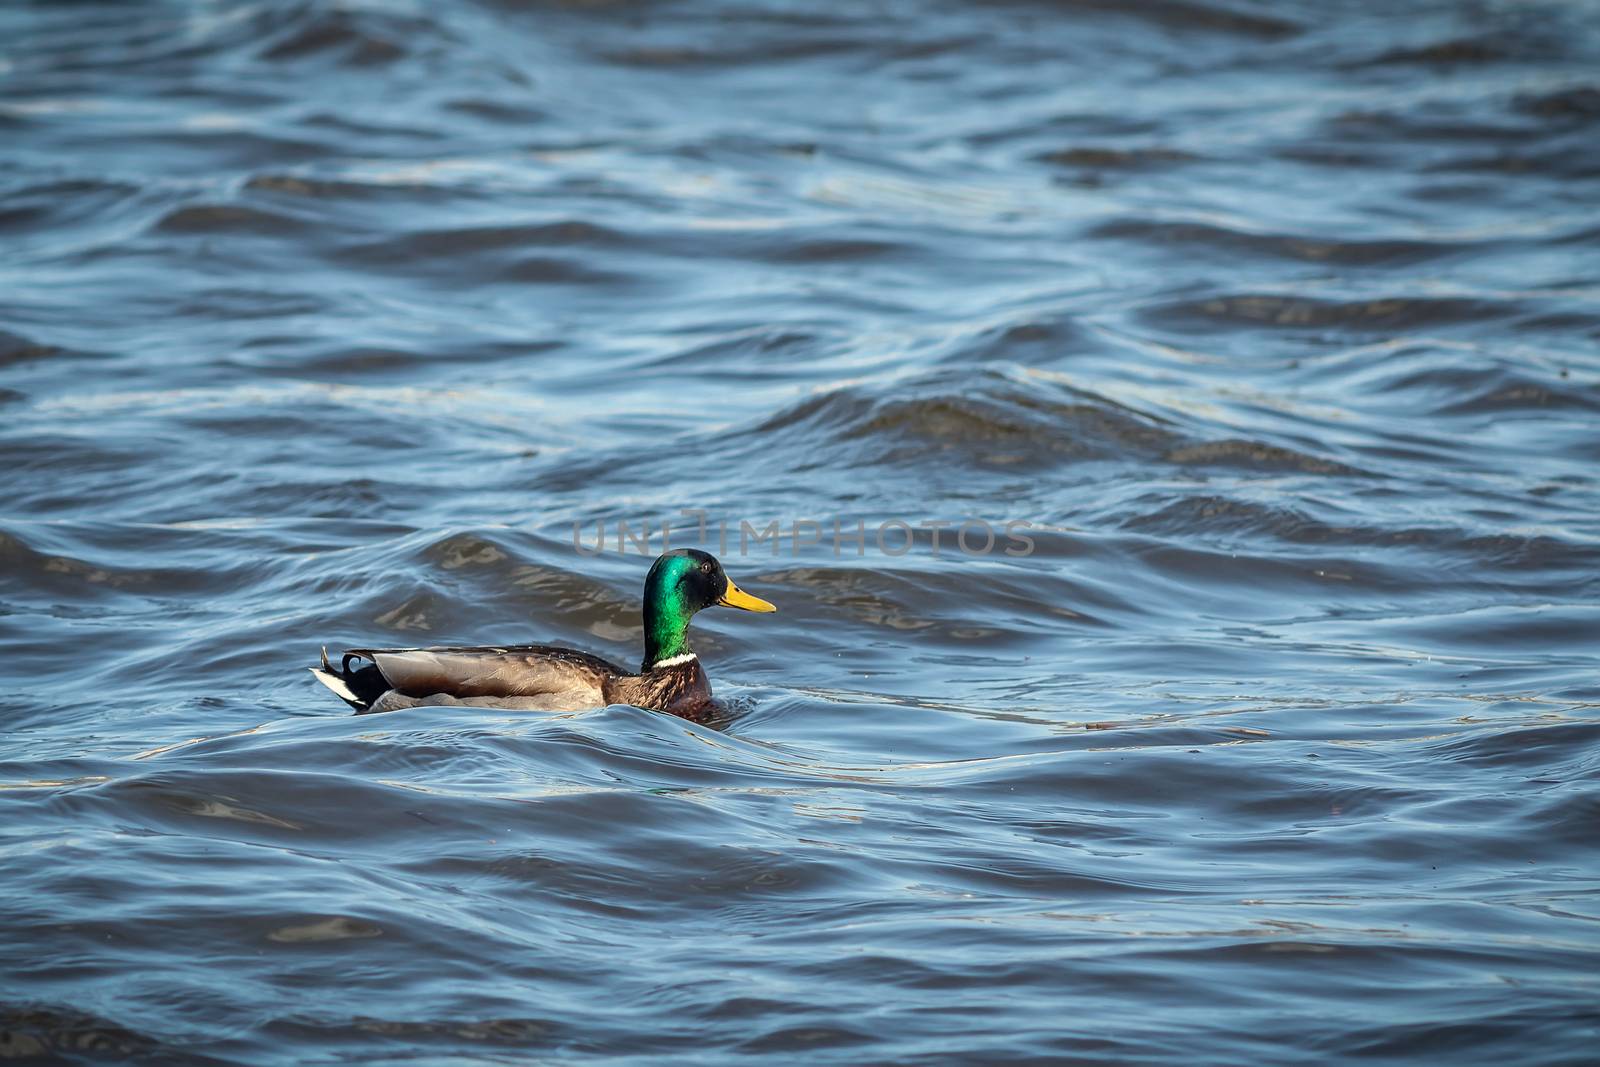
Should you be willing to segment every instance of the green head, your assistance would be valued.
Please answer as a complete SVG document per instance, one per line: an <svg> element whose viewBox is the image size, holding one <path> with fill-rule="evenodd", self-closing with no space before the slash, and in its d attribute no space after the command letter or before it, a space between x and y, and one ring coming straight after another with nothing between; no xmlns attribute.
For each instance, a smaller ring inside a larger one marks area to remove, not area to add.
<svg viewBox="0 0 1600 1067"><path fill-rule="evenodd" d="M645 635L644 671L664 661L691 654L686 631L693 615L703 608L718 605L759 612L775 612L775 606L741 590L726 576L719 561L709 553L695 549L676 549L658 556L645 581L643 608Z"/></svg>

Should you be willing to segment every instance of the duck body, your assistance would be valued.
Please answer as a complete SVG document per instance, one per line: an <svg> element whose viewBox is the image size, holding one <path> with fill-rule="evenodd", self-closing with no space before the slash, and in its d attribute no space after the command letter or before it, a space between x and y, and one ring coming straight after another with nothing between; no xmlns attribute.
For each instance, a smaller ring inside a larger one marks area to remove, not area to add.
<svg viewBox="0 0 1600 1067"><path fill-rule="evenodd" d="M345 652L337 669L325 659L313 673L361 714L391 711L414 706L463 705L519 710L569 711L625 703L695 719L706 718L712 709L711 687L698 658L633 673L600 657L560 646L523 645L397 649L352 649ZM352 668L355 660L369 660L368 665Z"/></svg>
<svg viewBox="0 0 1600 1067"><path fill-rule="evenodd" d="M645 657L637 674L600 657L562 646L533 645L412 648L356 648L344 652L337 668L329 660L325 649L313 675L360 714L391 711L414 706L463 705L516 710L568 711L624 703L702 722L715 712L710 683L696 654L688 646L687 625L694 612L718 604L763 613L777 610L770 603L747 594L727 579L717 559L699 550L682 549L659 556L647 577L644 597Z"/></svg>

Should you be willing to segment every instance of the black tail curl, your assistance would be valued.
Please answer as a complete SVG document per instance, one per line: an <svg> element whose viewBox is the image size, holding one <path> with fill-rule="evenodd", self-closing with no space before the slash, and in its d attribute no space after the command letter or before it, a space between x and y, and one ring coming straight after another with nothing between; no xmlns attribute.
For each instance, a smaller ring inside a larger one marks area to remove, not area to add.
<svg viewBox="0 0 1600 1067"><path fill-rule="evenodd" d="M348 688L354 699L345 698L358 712L369 710L374 702L392 688L374 663L355 669L351 668L352 655L345 655L337 669L331 664L325 646L321 653L321 670L339 678Z"/></svg>

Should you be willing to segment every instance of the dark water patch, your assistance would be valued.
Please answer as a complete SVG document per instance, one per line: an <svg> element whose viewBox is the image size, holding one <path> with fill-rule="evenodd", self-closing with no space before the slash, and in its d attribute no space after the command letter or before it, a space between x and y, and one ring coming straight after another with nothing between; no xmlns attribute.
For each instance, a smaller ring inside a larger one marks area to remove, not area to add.
<svg viewBox="0 0 1600 1067"><path fill-rule="evenodd" d="M1303 25L1295 20L1264 10L1260 5L1199 3L1182 0L1162 0L1132 8L1117 4L1112 0L1069 0L1068 8L1110 14L1153 23L1161 29L1176 32L1198 31L1263 40L1275 40L1291 37L1303 31Z"/></svg>
<svg viewBox="0 0 1600 1067"><path fill-rule="evenodd" d="M34 433L22 441L13 439L5 442L5 466L0 472L14 503L48 511L58 508L80 509L86 484L117 477L125 479L125 472L141 453L137 442L129 439L115 440L109 435L98 443L85 440L83 435ZM63 468L72 470L72 479L51 479L49 473Z"/></svg>
<svg viewBox="0 0 1600 1067"><path fill-rule="evenodd" d="M860 464L940 463L1019 473L1072 463L1156 461L1191 467L1221 467L1355 477L1366 473L1350 464L1271 442L1225 438L1209 440L1182 431L1164 416L1144 412L1042 374L989 372L957 394L944 391L941 375L930 376L913 386L901 381L892 395L879 397L877 389L849 387L801 402L749 432L811 443L786 447L783 451L805 456L805 464L849 462Z"/></svg>
<svg viewBox="0 0 1600 1067"><path fill-rule="evenodd" d="M1547 846L1545 853L1559 863L1565 850L1592 850L1592 829L1600 815L1600 790L1584 789L1554 799L1525 813L1521 819L1530 834L1540 835L1542 844ZM1591 777L1598 769L1591 766L1588 773Z"/></svg>
<svg viewBox="0 0 1600 1067"><path fill-rule="evenodd" d="M380 140L406 140L437 143L448 139L449 134L419 125L396 125L392 123L359 122L335 113L319 113L302 116L298 121L299 125L312 129L326 130L360 139L370 147Z"/></svg>
<svg viewBox="0 0 1600 1067"><path fill-rule="evenodd" d="M571 285L613 287L626 287L637 282L637 277L623 272L599 270L583 267L579 260L536 256L518 258L499 273L499 280L506 282L546 285Z"/></svg>
<svg viewBox="0 0 1600 1067"><path fill-rule="evenodd" d="M216 287L202 289L188 293L173 305L172 312L198 319L209 319L231 323L246 320L285 318L298 318L318 313L326 308L326 301L317 295L300 292L288 292L252 288Z"/></svg>
<svg viewBox="0 0 1600 1067"><path fill-rule="evenodd" d="M627 274L586 265L586 258L518 255L520 249L554 247L576 250L628 245L628 238L616 231L577 219L541 224L423 231L401 237L348 246L339 255L346 262L367 268L451 280L466 286L478 281L594 285L618 284L632 280Z"/></svg>
<svg viewBox="0 0 1600 1067"><path fill-rule="evenodd" d="M1401 1058L1437 1052L1465 1057L1477 1055L1519 1056L1531 1041L1562 1046L1597 1025L1596 1014L1577 1001L1559 1006L1535 1008L1503 1008L1482 997L1479 1002L1471 1005L1473 1022L1453 1018L1406 1025L1398 1028L1362 1026L1341 1037L1324 1041L1328 1055ZM1570 1057L1560 1062L1578 1064L1582 1057Z"/></svg>
<svg viewBox="0 0 1600 1067"><path fill-rule="evenodd" d="M1452 39L1418 46L1395 48L1384 52L1363 65L1385 66L1390 65L1425 64L1429 65L1490 64L1503 61L1515 54L1515 49L1506 38L1485 36Z"/></svg>
<svg viewBox="0 0 1600 1067"><path fill-rule="evenodd" d="M1407 265L1441 257L1455 251L1451 246L1416 240L1395 239L1354 241L1315 239L1297 235L1247 232L1217 225L1188 222L1167 222L1138 219L1122 219L1099 225L1089 232L1091 237L1130 240L1160 246L1195 248L1230 257L1240 253L1270 256L1309 262L1354 266Z"/></svg>
<svg viewBox="0 0 1600 1067"><path fill-rule="evenodd" d="M204 160L218 172L251 173L259 170L313 162L339 156L340 148L327 139L228 124L215 127L202 126L147 133L120 130L105 137L108 145L120 142L129 150L150 148L165 151L173 156Z"/></svg>
<svg viewBox="0 0 1600 1067"><path fill-rule="evenodd" d="M549 117L546 111L527 102L516 102L486 97L469 96L446 101L442 106L450 111L490 122L514 126L520 129L535 125Z"/></svg>
<svg viewBox="0 0 1600 1067"><path fill-rule="evenodd" d="M817 239L775 243L766 256L775 262L804 264L815 262L838 263L914 254L915 250L899 242L878 240Z"/></svg>
<svg viewBox="0 0 1600 1067"><path fill-rule="evenodd" d="M1261 535L1291 539L1308 529L1320 529L1326 537L1337 532L1321 525L1302 513L1286 506L1273 506L1215 495L1187 496L1161 506L1157 511L1129 516L1123 523L1126 528L1154 533L1181 536L1199 534L1212 538L1225 538L1231 535Z"/></svg>
<svg viewBox="0 0 1600 1067"><path fill-rule="evenodd" d="M1168 462L1184 465L1236 467L1267 471L1290 471L1308 474L1350 476L1364 474L1359 469L1331 460L1309 455L1284 447L1249 440L1223 440L1184 445L1170 450L1162 457Z"/></svg>
<svg viewBox="0 0 1600 1067"><path fill-rule="evenodd" d="M1427 168L1429 172L1440 173L1459 172L1516 175L1566 180L1588 180L1600 175L1600 153L1587 146L1575 148L1562 148L1546 152L1527 152L1507 151L1490 154L1467 155L1434 164Z"/></svg>
<svg viewBox="0 0 1600 1067"><path fill-rule="evenodd" d="M1141 317L1156 325L1180 328L1227 329L1243 326L1264 326L1283 329L1327 329L1356 333L1385 332L1463 326L1506 315L1508 310L1489 301L1443 298L1391 297L1354 301L1339 301L1275 294L1239 294L1194 301L1180 301L1157 304L1141 310Z"/></svg>
<svg viewBox="0 0 1600 1067"><path fill-rule="evenodd" d="M1581 85L1546 93L1526 93L1517 95L1512 102L1515 109L1525 114L1550 120L1579 122L1600 117L1600 86Z"/></svg>
<svg viewBox="0 0 1600 1067"><path fill-rule="evenodd" d="M1593 624L1592 613L1579 606L1564 604L1543 605L1529 602L1523 597L1507 593L1491 606L1499 610L1489 619L1490 605L1475 606L1470 610L1434 617L1424 616L1387 622L1381 628L1434 648L1454 647L1465 653L1511 653L1519 650L1536 651L1576 627L1580 629ZM1581 575L1562 584L1581 595L1600 581L1587 575Z"/></svg>
<svg viewBox="0 0 1600 1067"><path fill-rule="evenodd" d="M61 1060L69 1061L117 1059L147 1061L158 1053L171 1054L178 1050L164 1048L161 1042L150 1036L76 1009L14 1003L0 1006L0 1058L24 1061Z"/></svg>
<svg viewBox="0 0 1600 1067"><path fill-rule="evenodd" d="M6 190L0 209L0 232L50 235L60 228L93 221L137 196L140 190L135 184L117 181L75 177L49 181Z"/></svg>
<svg viewBox="0 0 1600 1067"><path fill-rule="evenodd" d="M1524 572L1529 576L1582 573L1600 564L1600 548L1546 534L1522 533L1483 533L1466 526L1447 524L1420 526L1375 525L1359 522L1332 522L1313 516L1302 509L1204 493L1163 504L1155 511L1134 513L1122 521L1124 528L1174 537L1245 543L1259 537L1295 544L1367 546L1418 553L1437 562L1441 556L1454 556L1480 567L1495 567Z"/></svg>
<svg viewBox="0 0 1600 1067"><path fill-rule="evenodd" d="M1277 159L1333 168L1352 169L1383 167L1388 161L1383 150L1370 147L1356 147L1337 140L1330 143L1299 143L1279 149L1274 154Z"/></svg>
<svg viewBox="0 0 1600 1067"><path fill-rule="evenodd" d="M23 335L0 329L0 368L46 360L77 359L88 357L90 353L70 350L58 345L38 342Z"/></svg>
<svg viewBox="0 0 1600 1067"><path fill-rule="evenodd" d="M1571 312L1540 313L1536 312L1520 320L1518 326L1520 330L1548 332L1557 338L1581 337L1586 338L1600 338L1600 315ZM1562 371L1570 375L1570 368L1563 366Z"/></svg>
<svg viewBox="0 0 1600 1067"><path fill-rule="evenodd" d="M1073 387L1036 378L1018 380L990 370L973 383L955 372L932 376L919 383L899 383L891 392L850 386L802 402L760 424L752 432L760 437L795 440L792 451L811 464L851 457L858 463L926 462L933 456L944 462L970 462L989 467L1026 467L1154 453L1171 444L1177 436L1162 420ZM815 447L831 444L830 452L814 452ZM797 443L808 438L813 444L802 449Z"/></svg>
<svg viewBox="0 0 1600 1067"><path fill-rule="evenodd" d="M57 11L23 13L19 30L27 34L30 48L18 53L30 82L78 88L84 83L73 76L92 78L108 72L129 72L137 76L153 70L181 69L187 64L208 58L231 44L228 33L238 22L224 19L210 25L214 33L186 33L186 20L176 12L161 15L151 12L115 11L85 12L86 5L69 5Z"/></svg>
<svg viewBox="0 0 1600 1067"><path fill-rule="evenodd" d="M1423 343L1384 344L1379 348L1355 350L1310 372L1314 378L1327 381L1331 387L1369 394L1373 404L1450 417L1530 410L1591 411L1597 400L1595 379L1581 372L1575 376L1566 366L1549 366L1477 351L1470 347Z"/></svg>
<svg viewBox="0 0 1600 1067"><path fill-rule="evenodd" d="M1197 157L1179 150L1159 147L1117 148L1080 146L1047 152L1035 157L1041 162L1059 166L1090 170L1122 170L1167 166L1194 161Z"/></svg>
<svg viewBox="0 0 1600 1067"><path fill-rule="evenodd" d="M1470 414L1482 404L1491 410L1503 403L1509 411L1523 405L1561 409L1587 407L1594 383L1586 373L1576 373L1557 355L1523 353L1513 356L1484 351L1470 344L1446 340L1394 339L1358 346L1324 359L1296 361L1295 369L1318 388L1337 391L1375 409L1426 413L1443 416ZM1445 442L1445 438L1435 436L1430 424L1411 431L1392 429L1383 436L1390 442ZM1567 339L1573 335L1570 328L1562 317L1558 329ZM1525 337L1531 327L1526 319L1516 325Z"/></svg>
<svg viewBox="0 0 1600 1067"><path fill-rule="evenodd" d="M1441 408L1441 413L1458 415L1498 413L1537 410L1578 411L1600 411L1600 381L1579 382L1557 376L1554 380L1542 379L1508 369L1503 369L1492 376L1478 376L1473 395Z"/></svg>
<svg viewBox="0 0 1600 1067"><path fill-rule="evenodd" d="M802 62L819 59L844 57L870 50L884 32L880 21L860 19L849 13L784 11L762 3L743 8L740 19L730 20L698 15L672 21L638 23L614 42L591 44L597 58L624 67L671 70L678 68L709 70L767 63ZM722 32L713 35L706 32L713 27Z"/></svg>
<svg viewBox="0 0 1600 1067"><path fill-rule="evenodd" d="M425 351L396 347L327 348L307 338L267 337L250 344L248 353L234 357L228 363L265 372L296 376L339 377L360 381L432 371L481 374L484 367L502 363L514 365L539 359L564 347L561 342L531 340L524 342L487 341L472 343L456 339L441 339L438 348Z"/></svg>
<svg viewBox="0 0 1600 1067"><path fill-rule="evenodd" d="M307 829L306 825L271 811L282 804L269 803L266 797L250 797L251 789L240 790L245 781L230 785L225 776L208 775L205 789L186 788L171 776L100 787L93 791L97 802L110 804L146 825L170 827L192 825L191 821L222 820L241 825L222 832L227 836L260 835L270 839L282 834L296 835Z"/></svg>
<svg viewBox="0 0 1600 1067"><path fill-rule="evenodd" d="M802 329L752 327L733 331L717 339L686 349L674 349L650 358L644 365L675 373L684 368L696 368L745 380L808 378L808 374L797 374L790 364L824 354L840 345L842 339Z"/></svg>
<svg viewBox="0 0 1600 1067"><path fill-rule="evenodd" d="M320 376L335 375L363 377L390 372L412 371L438 357L428 354L392 348L365 348L324 353L312 358L293 359L290 369L295 373L308 373ZM252 357L245 365L263 366L278 365L278 361L268 358Z"/></svg>
<svg viewBox="0 0 1600 1067"><path fill-rule="evenodd" d="M1045 117L1030 116L1026 123L1014 126L987 124L966 134L964 140L972 145L987 146L1018 141L1034 142L1042 137L1054 140L1103 140L1146 137L1163 129L1162 124L1120 110L1069 111ZM1121 151L1113 146L1110 151Z"/></svg>
<svg viewBox="0 0 1600 1067"><path fill-rule="evenodd" d="M291 216L237 204L192 204L170 211L154 224L154 231L177 234L212 234L250 235L292 238L305 231L305 224Z"/></svg>
<svg viewBox="0 0 1600 1067"><path fill-rule="evenodd" d="M300 1043L306 1047L340 1046L354 1042L361 1048L374 1041L397 1058L413 1058L420 1049L479 1050L510 1049L526 1056L526 1049L569 1045L574 1038L572 1027L557 1019L533 1017L404 1019L374 1015L358 1015L343 1019L297 1017L272 1020L267 1029L276 1042Z"/></svg>
<svg viewBox="0 0 1600 1067"><path fill-rule="evenodd" d="M0 558L4 563L5 583L15 592L37 591L55 594L96 595L101 591L119 590L150 585L154 576L104 566L83 559L37 551L16 535L0 531Z"/></svg>
<svg viewBox="0 0 1600 1067"><path fill-rule="evenodd" d="M740 1051L754 1054L801 1053L817 1050L849 1048L876 1043L878 1038L858 1030L825 1025L821 1026L791 1026L772 1030L744 1042L739 1047Z"/></svg>
<svg viewBox="0 0 1600 1067"><path fill-rule="evenodd" d="M1471 111L1463 113L1446 109L1415 112L1359 110L1343 112L1326 121L1325 130L1345 142L1417 141L1432 144L1457 143L1469 147L1489 142L1511 145L1522 143L1527 133L1522 127L1503 118L1498 123Z"/></svg>
<svg viewBox="0 0 1600 1067"><path fill-rule="evenodd" d="M1243 597L1247 588L1269 586L1283 591L1297 607L1310 595L1324 601L1348 598L1360 600L1376 593L1398 593L1412 585L1400 563L1374 562L1352 555L1295 556L1275 558L1261 554L1241 561L1236 555L1184 547L1179 543L1151 544L1138 553L1140 560L1159 573L1181 583L1213 588L1224 598ZM1234 610L1245 607L1242 600Z"/></svg>
<svg viewBox="0 0 1600 1067"><path fill-rule="evenodd" d="M415 491L408 482L373 478L329 476L325 479L280 480L267 485L244 486L228 495L229 502L246 513L282 516L308 516L329 519L358 519L381 520L393 513L395 500L404 500Z"/></svg>
<svg viewBox="0 0 1600 1067"><path fill-rule="evenodd" d="M1075 358L1102 350L1105 344L1099 335L1069 315L1046 313L1010 317L992 325L986 325L970 334L952 339L940 357L940 364L973 368L1019 365L1031 368L1043 368L1058 364L1069 364Z"/></svg>
<svg viewBox="0 0 1600 1067"><path fill-rule="evenodd" d="M977 649L987 645L1023 646L1048 638L1057 627L1104 626L1106 618L1134 610L1128 599L1092 580L1052 581L1043 589L1022 573L984 566L985 602L993 614L980 624L971 618L959 586L935 573L921 573L902 568L895 571L822 566L800 567L788 566L761 575L779 588L790 588L807 600L801 618L817 618L822 607L852 618L869 630L915 634L918 643ZM961 554L955 535L947 531L942 537L942 550L953 555ZM1029 629L1030 606L1042 600L1050 605ZM919 534L915 542L931 551L931 534ZM982 565L969 559L966 566L976 569Z"/></svg>
<svg viewBox="0 0 1600 1067"><path fill-rule="evenodd" d="M289 11L292 20L259 49L259 57L270 62L329 61L355 67L381 66L391 64L405 57L418 47L432 49L450 41L453 35L447 25L436 19L368 9L319 10L317 5L302 5Z"/></svg>
<svg viewBox="0 0 1600 1067"><path fill-rule="evenodd" d="M414 203L418 200L445 202L458 197L470 197L472 192L453 183L434 183L417 180L397 180L387 177L377 180L360 180L355 177L326 177L311 173L264 173L251 176L243 184L244 190L265 194L311 199Z"/></svg>
<svg viewBox="0 0 1600 1067"><path fill-rule="evenodd" d="M189 555L175 553L160 566L150 566L148 553L134 549L118 529L44 525L27 529L28 538L0 531L0 556L8 561L5 580L20 597L66 597L105 601L124 593L154 606L166 603L167 598L202 596L222 589L243 587L266 580L279 565L272 559L220 559L216 541L182 527L146 529L136 542L145 545L159 543L174 549L182 545Z"/></svg>
<svg viewBox="0 0 1600 1067"><path fill-rule="evenodd" d="M487 799L474 803L443 801L426 805L426 819L406 814L417 809L416 794L396 784L357 783L323 768L327 762L309 750L300 753L313 761L306 768L270 770L251 768L236 771L163 769L73 792L68 808L85 824L123 821L163 834L182 834L220 841L279 845L307 851L346 843L359 822L368 849L382 841L398 842L421 827L432 826L437 832L484 833L495 816L513 817L516 805ZM339 746L344 763L372 768L375 773L411 774L428 756L462 765L486 766L485 757L473 758L451 745L409 754L402 768L383 746L358 744ZM272 939L284 943L339 939L337 925L331 928L281 931ZM314 925L322 920L296 917L295 926ZM179 758L197 754L193 748L176 752ZM374 936L358 928L348 936Z"/></svg>
<svg viewBox="0 0 1600 1067"><path fill-rule="evenodd" d="M1586 245L1600 238L1600 227L1584 227L1575 231L1554 238L1553 243L1564 245ZM1591 323L1595 321L1592 315L1588 318Z"/></svg>
<svg viewBox="0 0 1600 1067"><path fill-rule="evenodd" d="M809 39L765 40L742 47L730 40L714 48L699 44L645 44L601 53L601 58L619 66L649 69L700 68L794 61L832 56L857 50L858 42L842 37L832 38L817 37Z"/></svg>

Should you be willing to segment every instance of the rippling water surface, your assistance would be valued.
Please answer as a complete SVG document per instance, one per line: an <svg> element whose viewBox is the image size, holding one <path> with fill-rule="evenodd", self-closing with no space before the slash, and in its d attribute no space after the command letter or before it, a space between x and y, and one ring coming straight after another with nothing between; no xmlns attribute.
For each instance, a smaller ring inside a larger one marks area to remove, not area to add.
<svg viewBox="0 0 1600 1067"><path fill-rule="evenodd" d="M0 11L0 848L0 1056L226 1063L1275 1062L1593 1063L1600 1038L1600 8L1592 3L1143 3L395 3L15 4ZM320 645L559 641L634 663L643 556L615 551L618 520L694 534L686 508L728 525L727 569L779 615L702 615L695 634L727 716L706 727L624 706L563 715L425 708L356 719L304 672ZM974 554L890 524L1028 521L1033 552ZM785 537L739 548L740 521Z"/></svg>

